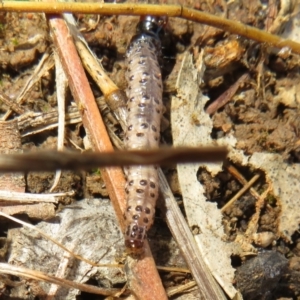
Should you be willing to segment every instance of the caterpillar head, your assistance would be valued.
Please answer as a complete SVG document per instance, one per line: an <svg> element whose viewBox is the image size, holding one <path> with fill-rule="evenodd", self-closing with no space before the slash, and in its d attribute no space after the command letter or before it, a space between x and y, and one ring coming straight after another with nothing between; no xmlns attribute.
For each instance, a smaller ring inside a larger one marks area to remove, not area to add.
<svg viewBox="0 0 300 300"><path fill-rule="evenodd" d="M137 28L137 32L138 34L142 33L153 34L158 37L167 23L167 17L149 16L148 16L141 17L141 18Z"/></svg>

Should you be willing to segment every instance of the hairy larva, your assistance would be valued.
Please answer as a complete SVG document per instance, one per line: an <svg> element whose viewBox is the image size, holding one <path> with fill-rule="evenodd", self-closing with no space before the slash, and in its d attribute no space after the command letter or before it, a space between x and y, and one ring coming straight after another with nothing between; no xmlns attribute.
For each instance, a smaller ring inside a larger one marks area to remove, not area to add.
<svg viewBox="0 0 300 300"><path fill-rule="evenodd" d="M158 56L160 52L160 42L158 37L147 26L153 22L154 18L148 17L147 23L141 23L145 27L140 27L141 33L134 37L127 51L126 55L128 66L126 76L128 83L127 95L128 99L127 106L127 128L125 140L125 145L127 149L146 149L157 148L159 144L160 134L160 122L163 108L162 99L162 84L161 73L158 61ZM126 187L127 199L127 206L125 214L126 229L125 236L125 245L132 250L138 250L142 249L146 232L152 225L155 211L155 206L158 195L158 175L156 166L139 166L137 167L130 167L126 169L127 181Z"/></svg>

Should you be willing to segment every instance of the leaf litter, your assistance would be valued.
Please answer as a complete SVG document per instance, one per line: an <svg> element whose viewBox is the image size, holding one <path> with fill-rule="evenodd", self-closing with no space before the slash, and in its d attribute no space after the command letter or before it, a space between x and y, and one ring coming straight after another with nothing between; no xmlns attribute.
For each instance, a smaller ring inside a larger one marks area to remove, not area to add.
<svg viewBox="0 0 300 300"><path fill-rule="evenodd" d="M222 119L228 121L225 117L226 112L230 119L230 110L221 111L212 121L205 112L209 98L203 95L200 87L205 73L205 67L202 62L202 52L195 63L191 54L186 53L183 57L176 85L176 96L172 96L171 117L171 122L173 142L175 146L191 145L196 146L219 145L227 145L230 150L228 160L236 165L246 167L251 170L261 171L264 175L266 192L264 198L260 200L260 208L256 204L256 212L248 223L247 235L242 231L236 234L236 238L229 243L225 234L222 221L224 218L216 204L208 200L206 187L199 182L197 175L200 169L206 170L213 178L223 171L222 164L178 165L177 171L187 219L191 228L197 228L195 238L202 253L212 273L230 297L234 297L236 291L233 285L236 270L232 267L231 258L235 255L257 255L261 257L261 247L270 249L277 244L272 241L278 240L278 251L283 240L288 244L293 244L295 232L299 229L300 217L299 210L294 208L299 207L299 165L291 162L291 158L286 155L295 149L295 139L286 137L286 149L280 148L278 143L283 143L284 136L276 145L276 134L269 134L266 141L274 146L274 151L285 151L284 155L277 153L257 152L244 146L241 140L254 144L258 137L254 133L255 124L253 115L250 122L253 126L252 136L239 135L239 143L234 133L220 128L215 121L222 115ZM278 80L278 86L282 85L270 106L271 110L281 104L289 108L299 108L296 90L299 83L294 84L292 88L287 90L286 85L291 79ZM262 224L260 219L263 212L268 206L267 194L275 200L276 205L280 210L274 225L274 232L259 231ZM281 128L277 123L274 133L285 129L287 121L281 122ZM255 297L262 296L263 292L257 289L265 284L260 282L256 288ZM246 299L252 299L246 290L237 285L239 289L243 291ZM219 137L212 138L216 131L222 132ZM276 286L273 281L268 288L274 290ZM243 125L243 113L237 117ZM283 267L279 276L276 283L283 277ZM239 106L231 102L230 107ZM248 150L249 155L239 149ZM259 247L253 247L255 242ZM230 124L229 129L234 127ZM258 124L263 124L258 120ZM285 254L289 251L285 249Z"/></svg>
<svg viewBox="0 0 300 300"><path fill-rule="evenodd" d="M293 164L293 159L298 163L299 156L297 146L298 136L297 132L299 127L297 89L298 74L293 77L292 69L298 66L296 57L289 54L287 59L280 57L271 57L271 63L262 82L272 88L265 88L265 97L261 96L259 88L249 88L246 82L242 93L238 93L226 107L215 113L211 120L203 111L207 102L214 98L217 88L224 89L224 80L221 75L241 68L244 51L236 51L240 54L237 59L232 61L229 67L217 60L215 66L208 66L204 76L211 90L203 92L211 97L204 97L199 90L199 81L193 86L190 78L196 78L200 75L193 67L192 59L188 58L190 71L185 70L180 79L186 79L178 90L177 101L184 101L189 109L180 114L182 104L174 102L176 110L172 108L172 119L178 118L179 128L174 127L173 144L184 143L188 145L225 144L231 147L230 160L239 166L245 166L253 171L261 170L264 175L263 188L269 187L276 204L280 209L278 216L274 220L273 232L276 236L277 246L272 245L266 249L274 248L285 255L290 254L294 255L293 265L297 266L297 232L299 221L297 196L299 187L298 180L299 172L297 164ZM197 179L199 168L206 170L214 179L222 172L222 166L214 164L179 167L181 189L188 221L194 232L199 232L196 239L203 254L214 275L230 296L236 292L232 284L235 269L231 266L232 254L241 254L243 249L234 237L229 240L223 225L228 213L222 215L217 205L205 197L207 186L202 187ZM97 48L104 49L100 54L107 69L112 71L111 75L120 87L124 87L124 68L121 57L134 31L137 18L119 17L120 23L113 17L106 17L95 32L91 31L84 34ZM212 57L214 43L220 39L220 31L212 28L206 32L201 24L194 24L194 34L190 23L184 20L177 23L172 19L172 29L176 40L176 49L180 52L185 50L185 39L191 38L191 43L210 42L208 53ZM0 63L4 70L14 68L13 72L33 62L33 52L42 52L40 46L33 50L26 56L21 56L21 47L14 47L17 38L12 37L8 46L9 59ZM56 104L54 95L43 95L45 89L50 88L51 72L43 78L41 87L30 94L28 107L47 112ZM255 20L251 23L249 11L254 13L257 5L256 1L245 5L244 10L239 11L240 15L236 12L234 3L229 4L233 9L228 9L228 17L236 17L245 23L255 24ZM9 78L4 78L2 87L12 98L17 94L18 86L22 86L22 82L26 82L27 73L14 82ZM40 190L49 185L53 175L43 174L39 182L37 178L31 184L32 190L38 186ZM271 214L269 209L274 204L264 207L257 225L260 234L263 217ZM43 133L35 141L42 141L52 147L54 142ZM72 138L78 137L79 127L72 127L71 132ZM280 78L280 72L291 72L292 76ZM234 39L231 43L243 49L244 45ZM245 237L246 243L251 244L254 237ZM47 39L38 37L43 48ZM12 24L18 21L13 15L9 15ZM76 197L81 197L85 191L80 189ZM290 247L285 241L292 241L296 247ZM131 34L123 35L127 28L131 28ZM81 186L77 177L73 186ZM244 217L238 217L237 225L243 229L239 222ZM177 54L177 61L181 60L183 55ZM23 14L21 20L26 21L27 15ZM32 240L33 245L41 240L37 239ZM275 78L274 72L279 73L279 78ZM255 87L256 79L250 83ZM181 22L187 26L184 31ZM251 51L246 54L256 56ZM18 41L22 47L23 39ZM63 230L66 241L68 236ZM99 40L99 34L105 36ZM41 17L34 16L34 21ZM80 22L86 22L88 17ZM169 136L165 133L166 141ZM99 272L94 270L87 273ZM63 183L60 189L65 188ZM77 231L73 231L76 237ZM257 246L254 250L260 250ZM186 124L184 118L188 119ZM27 143L26 148L30 148Z"/></svg>
<svg viewBox="0 0 300 300"><path fill-rule="evenodd" d="M38 233L34 233L33 231L26 228L16 229L11 229L8 233L8 238L10 241L10 248L9 263L55 275L60 266L66 258L68 264L62 275L76 282L85 283L92 277L101 281L103 285L109 288L117 284L125 284L126 280L123 270L117 267L118 263L115 259L119 256L123 247L123 237L116 223L116 218L113 210L108 200L98 199L91 200L83 200L64 209L53 219L46 222L40 222L37 226L40 230L54 238L75 253L97 264L111 264L115 262L116 268L98 267L94 267L86 263L67 256L65 251L50 241L40 237ZM63 297L66 299L72 299L80 292L77 290L60 288L55 297ZM51 285L41 282L40 285L46 294L49 290Z"/></svg>

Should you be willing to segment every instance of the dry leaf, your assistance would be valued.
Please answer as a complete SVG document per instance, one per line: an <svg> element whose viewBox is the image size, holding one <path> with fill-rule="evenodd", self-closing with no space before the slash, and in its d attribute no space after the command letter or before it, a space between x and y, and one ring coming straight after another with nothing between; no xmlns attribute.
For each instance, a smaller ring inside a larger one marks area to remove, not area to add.
<svg viewBox="0 0 300 300"><path fill-rule="evenodd" d="M188 220L190 227L198 227L200 232L195 238L202 253L213 275L231 298L237 293L231 283L234 276L234 270L231 266L230 254L241 252L238 243L224 243L222 239L224 233L221 221L222 215L215 203L207 202L204 193L204 188L197 179L197 173L200 167L204 168L214 176L221 171L221 164L191 164L187 165L178 165L178 174ZM300 221L300 211L294 208L299 206L300 180L300 165L285 163L281 155L270 153L256 153L251 156L245 156L242 151L234 149L237 140L229 134L224 138L217 140L218 145L227 145L230 149L229 159L240 165L246 166L264 171L272 192L281 207L281 213L278 225L278 235L290 241L293 233L298 229ZM204 146L211 145L213 141L210 136L212 129L212 121L204 111L205 103L209 100L199 92L199 80L201 72L197 70L193 63L191 54L186 54L177 82L177 96L172 98L172 125L174 146Z"/></svg>
<svg viewBox="0 0 300 300"><path fill-rule="evenodd" d="M222 168L221 164L198 164L178 165L177 170L188 221L190 227L198 227L200 230L200 234L195 235L196 242L209 268L216 279L226 292L232 299L235 295L236 291L232 284L234 276L234 270L231 265L231 261L230 257L232 253L238 251L235 243L226 243L221 240L224 235L222 223L222 215L215 203L207 202L204 193L204 189L197 179L197 173L200 167L204 167L213 174L217 174ZM194 65L192 55L187 53L183 61L181 70L177 80L177 96L172 98L172 110L171 122L173 139L175 147L182 146L198 146L211 145L212 141L210 136L212 128L212 122L208 114L204 113L204 107L209 97L203 96L199 88L199 79L203 70L200 63L199 71Z"/></svg>
<svg viewBox="0 0 300 300"><path fill-rule="evenodd" d="M115 257L123 246L123 236L119 230L115 215L109 201L107 200L83 200L75 204L67 207L57 215L57 217L47 222L41 222L36 226L77 254L96 263L107 264L116 264ZM10 230L8 235L11 242L11 248L10 252L9 263L19 265L53 275L55 275L61 263L66 257L64 250L51 242L41 238L39 234L29 230L26 228ZM114 284L118 283L123 284L126 282L123 271L118 268L99 268L93 267L84 262L76 260L70 257L64 278L83 283L87 281L92 277L100 281L102 286L109 287ZM55 297L62 299L74 299L79 291L60 288ZM46 293L49 289L49 284L41 282L40 285Z"/></svg>

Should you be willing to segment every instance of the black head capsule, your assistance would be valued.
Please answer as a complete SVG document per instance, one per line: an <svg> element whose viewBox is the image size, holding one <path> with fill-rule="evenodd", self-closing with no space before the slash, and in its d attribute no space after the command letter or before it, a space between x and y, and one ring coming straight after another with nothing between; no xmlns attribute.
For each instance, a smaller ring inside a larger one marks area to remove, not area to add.
<svg viewBox="0 0 300 300"><path fill-rule="evenodd" d="M159 35L162 31L167 22L167 17L149 16L148 16L141 17L141 18L137 28L137 32L138 34L142 33L153 34L159 37Z"/></svg>
<svg viewBox="0 0 300 300"><path fill-rule="evenodd" d="M132 41L139 39L143 39L149 36L153 38L152 42L153 42L155 48L160 52L161 49L160 40L161 37L164 33L163 29L167 22L167 17L149 16L143 16L145 17L141 17L140 21L137 27L137 34L133 37Z"/></svg>

